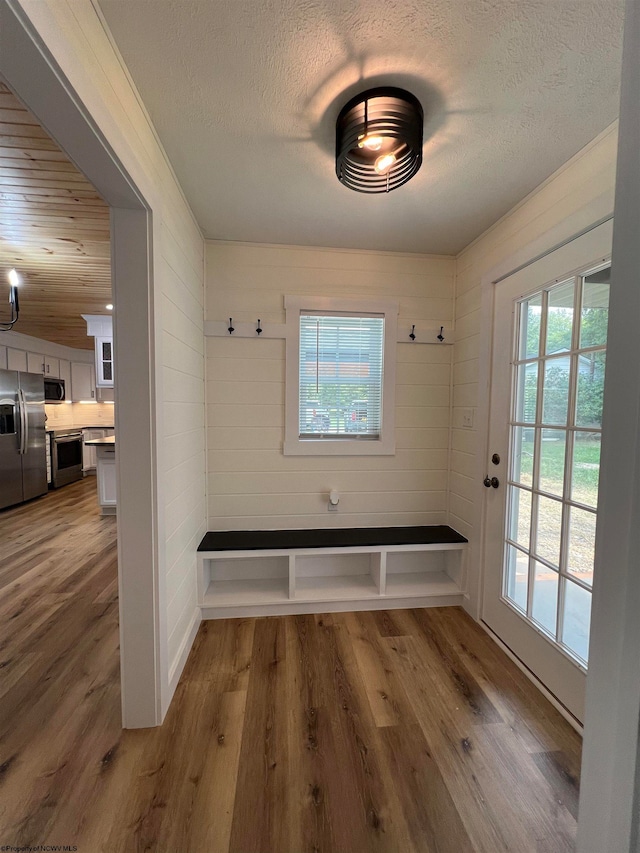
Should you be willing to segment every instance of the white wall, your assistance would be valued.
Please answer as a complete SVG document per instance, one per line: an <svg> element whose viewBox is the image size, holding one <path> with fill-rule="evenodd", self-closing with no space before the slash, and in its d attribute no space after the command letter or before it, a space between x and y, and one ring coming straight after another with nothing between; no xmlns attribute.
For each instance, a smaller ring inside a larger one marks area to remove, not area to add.
<svg viewBox="0 0 640 853"><path fill-rule="evenodd" d="M175 687L201 617L196 605L196 578L195 571L196 549L206 529L205 476L204 340L203 333L203 244L199 234L192 229L190 234L183 233L165 220L162 227L162 249L163 265L156 275L162 291L159 309L162 332L162 365L161 382L163 433L159 447L164 496L164 541L165 551L168 660L170 685Z"/></svg>
<svg viewBox="0 0 640 853"><path fill-rule="evenodd" d="M444 523L446 519L452 347L406 343L397 346L396 425L396 456L326 457L283 457L285 350L284 340L257 338L211 337L207 339L207 437L209 528L220 529L400 525ZM391 298L400 300L399 328L409 334L412 325L428 328L452 323L454 262L452 258L372 252L212 242L206 242L207 321L219 321L284 323L283 296L308 294L348 298ZM333 488L342 493L338 513L327 513L327 494Z"/></svg>
<svg viewBox="0 0 640 853"><path fill-rule="evenodd" d="M154 511L154 528L148 536L157 536L154 577L161 697L159 717L164 715L199 622L195 590L196 546L205 529L203 283L203 239L138 96L91 0L18 0L14 5L22 11L75 91L79 102L143 197L151 213L151 378L153 385L152 435L138 437L158 448L153 482L158 499ZM140 329L144 338L150 332Z"/></svg>
<svg viewBox="0 0 640 853"><path fill-rule="evenodd" d="M488 412L487 405L489 391L484 373L491 333L490 316L482 315L483 287L492 288L489 282L613 212L617 131L615 124L586 147L459 255L456 260L456 279L453 413L451 483L449 523L470 539L470 568L472 575L470 610L476 614L478 571L480 563L481 509L485 494L480 475L484 464L489 467L482 440ZM461 428L461 410L464 406L474 408L474 429L470 431Z"/></svg>

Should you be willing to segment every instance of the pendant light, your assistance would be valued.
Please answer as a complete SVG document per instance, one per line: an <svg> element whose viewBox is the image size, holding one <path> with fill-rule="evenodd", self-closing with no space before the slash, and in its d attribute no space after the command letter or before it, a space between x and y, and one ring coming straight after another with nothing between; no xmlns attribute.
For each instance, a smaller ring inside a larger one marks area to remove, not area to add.
<svg viewBox="0 0 640 853"><path fill-rule="evenodd" d="M353 190L365 193L389 192L401 186L414 176L422 164L423 111L419 101L410 92L394 87L378 87L366 91L347 102L338 115L336 126L336 174L341 183Z"/></svg>
<svg viewBox="0 0 640 853"><path fill-rule="evenodd" d="M7 275L10 287L9 292L9 303L11 307L10 321L0 322L0 331L10 331L19 319L19 305L18 288L20 281L17 271L12 268Z"/></svg>

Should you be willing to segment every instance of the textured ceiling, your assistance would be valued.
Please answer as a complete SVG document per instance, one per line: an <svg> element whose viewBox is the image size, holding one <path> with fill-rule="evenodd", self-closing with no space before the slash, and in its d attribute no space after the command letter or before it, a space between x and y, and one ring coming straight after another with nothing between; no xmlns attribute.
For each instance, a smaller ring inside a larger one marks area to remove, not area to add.
<svg viewBox="0 0 640 853"><path fill-rule="evenodd" d="M98 0L106 20L206 237L217 239L455 254L617 118L623 0L320 0ZM410 183L388 195L364 196L339 185L334 172L335 119L341 106L353 94L379 82L405 87L421 100L426 116L423 168Z"/></svg>

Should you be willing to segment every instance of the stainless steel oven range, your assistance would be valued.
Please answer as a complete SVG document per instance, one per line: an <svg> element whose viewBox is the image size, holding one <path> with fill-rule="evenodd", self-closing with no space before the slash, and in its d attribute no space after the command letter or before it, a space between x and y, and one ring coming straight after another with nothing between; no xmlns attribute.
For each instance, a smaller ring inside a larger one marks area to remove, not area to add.
<svg viewBox="0 0 640 853"><path fill-rule="evenodd" d="M52 486L56 488L83 478L83 435L81 431L76 429L54 430L52 437L51 455L52 463Z"/></svg>

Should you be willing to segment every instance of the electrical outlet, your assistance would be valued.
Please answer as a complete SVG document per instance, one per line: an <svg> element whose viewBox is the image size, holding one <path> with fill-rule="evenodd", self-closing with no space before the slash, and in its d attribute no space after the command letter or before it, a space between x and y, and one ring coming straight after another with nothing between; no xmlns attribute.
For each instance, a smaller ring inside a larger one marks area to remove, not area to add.
<svg viewBox="0 0 640 853"><path fill-rule="evenodd" d="M331 512L337 512L338 510L338 506L337 504L335 505L330 502L328 502L328 511Z"/></svg>

